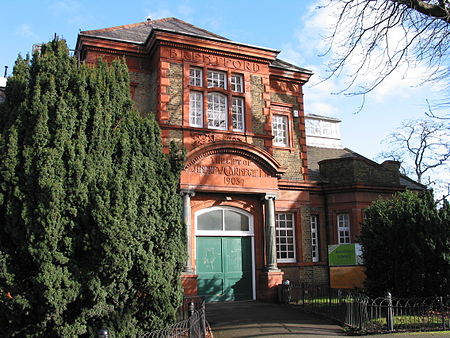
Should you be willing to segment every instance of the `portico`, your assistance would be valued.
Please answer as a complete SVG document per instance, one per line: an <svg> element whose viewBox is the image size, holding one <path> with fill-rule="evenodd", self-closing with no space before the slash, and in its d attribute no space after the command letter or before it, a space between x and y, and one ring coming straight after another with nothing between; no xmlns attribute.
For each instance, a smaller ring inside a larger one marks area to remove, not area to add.
<svg viewBox="0 0 450 338"><path fill-rule="evenodd" d="M275 286L282 282L283 274L277 267L275 220L275 200L278 189L278 181L284 171L280 164L269 154L239 141L221 141L207 143L188 154L185 168L182 173L180 185L184 203L184 212L189 256L182 282L188 290L194 291L210 300L257 299L269 299L275 297Z"/></svg>

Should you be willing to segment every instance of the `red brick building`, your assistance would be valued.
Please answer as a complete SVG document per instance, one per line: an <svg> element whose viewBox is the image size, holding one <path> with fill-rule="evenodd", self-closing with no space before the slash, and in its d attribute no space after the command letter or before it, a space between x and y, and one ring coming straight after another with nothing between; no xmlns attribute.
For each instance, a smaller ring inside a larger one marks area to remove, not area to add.
<svg viewBox="0 0 450 338"><path fill-rule="evenodd" d="M312 75L310 71L277 59L277 50L235 42L174 18L169 18L128 25L83 32L78 35L77 52L81 61L94 65L99 57L109 60L124 56L129 67L132 95L137 109L144 114L154 113L162 129L162 143L166 146L173 140L187 149L187 159L180 181L180 191L183 196L189 258L182 277L186 293L206 296L210 300L269 299L275 297L276 287L284 279L314 283L328 283L327 244L354 243L363 217L363 210L378 196L420 186L399 174L397 162L387 162L380 165L340 146L338 134L338 120L311 115L305 116L303 102L303 86Z"/></svg>

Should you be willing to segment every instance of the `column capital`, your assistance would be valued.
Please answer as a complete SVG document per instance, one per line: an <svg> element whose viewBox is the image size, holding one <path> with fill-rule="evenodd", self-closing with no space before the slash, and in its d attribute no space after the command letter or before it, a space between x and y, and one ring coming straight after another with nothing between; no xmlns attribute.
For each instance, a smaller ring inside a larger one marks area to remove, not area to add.
<svg viewBox="0 0 450 338"><path fill-rule="evenodd" d="M195 196L195 192L192 190L191 190L184 189L180 190L180 195L183 196L188 195L189 197L193 197Z"/></svg>
<svg viewBox="0 0 450 338"><path fill-rule="evenodd" d="M264 200L271 200L269 199L275 200L277 198L277 194L272 194L268 193L264 195Z"/></svg>

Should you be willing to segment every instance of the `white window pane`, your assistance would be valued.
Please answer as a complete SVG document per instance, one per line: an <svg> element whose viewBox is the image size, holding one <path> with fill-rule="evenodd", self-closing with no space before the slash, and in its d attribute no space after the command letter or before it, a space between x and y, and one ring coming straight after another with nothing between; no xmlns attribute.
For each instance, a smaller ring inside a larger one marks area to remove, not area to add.
<svg viewBox="0 0 450 338"><path fill-rule="evenodd" d="M273 141L274 145L281 146L288 146L288 121L287 116L279 115L273 115L272 120L272 129L274 138Z"/></svg>
<svg viewBox="0 0 450 338"><path fill-rule="evenodd" d="M203 214L198 217L198 230L207 230L211 231L218 230L223 230L223 217L222 210L214 210Z"/></svg>
<svg viewBox="0 0 450 338"><path fill-rule="evenodd" d="M238 131L244 131L244 99L240 98L233 97L232 102L232 112L233 130Z"/></svg>
<svg viewBox="0 0 450 338"><path fill-rule="evenodd" d="M208 127L214 129L218 129L227 130L227 113L226 96L218 93L209 93L208 96Z"/></svg>
<svg viewBox="0 0 450 338"><path fill-rule="evenodd" d="M349 214L339 214L337 215L338 235L338 242L339 244L350 243L350 223Z"/></svg>
<svg viewBox="0 0 450 338"><path fill-rule="evenodd" d="M292 213L276 213L275 218L276 232L276 236L277 258L279 262L295 262L295 240L294 225L293 220L294 218Z"/></svg>
<svg viewBox="0 0 450 338"><path fill-rule="evenodd" d="M249 220L248 216L245 215L234 211L229 210L225 210L224 215L225 213L225 230L228 231L249 231Z"/></svg>
<svg viewBox="0 0 450 338"><path fill-rule="evenodd" d="M242 75L237 74L233 74L231 77L231 90L237 92L243 92L243 79Z"/></svg>
<svg viewBox="0 0 450 338"><path fill-rule="evenodd" d="M203 125L203 97L202 93L198 92L191 92L190 95L190 101L189 122L191 126L200 127L204 126Z"/></svg>
<svg viewBox="0 0 450 338"><path fill-rule="evenodd" d="M226 73L222 72L209 70L207 74L208 86L209 88L213 88L215 87L227 89L226 82Z"/></svg>
<svg viewBox="0 0 450 338"><path fill-rule="evenodd" d="M192 86L202 86L202 69L193 67L191 67L190 70L189 84Z"/></svg>
<svg viewBox="0 0 450 338"><path fill-rule="evenodd" d="M318 215L311 215L310 219L311 231L311 247L312 261L314 262L318 262L319 260L319 244L318 223Z"/></svg>

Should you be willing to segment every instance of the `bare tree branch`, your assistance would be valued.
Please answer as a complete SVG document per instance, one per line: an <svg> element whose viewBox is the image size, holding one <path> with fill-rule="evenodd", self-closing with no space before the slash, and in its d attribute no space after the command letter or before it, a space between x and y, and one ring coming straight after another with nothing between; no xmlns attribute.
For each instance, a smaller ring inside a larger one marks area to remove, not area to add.
<svg viewBox="0 0 450 338"><path fill-rule="evenodd" d="M445 83L444 89L450 82L450 0L326 0L328 8L334 10L335 20L328 42L328 47L324 55L331 55L332 59L329 64L329 73L326 79L346 73L346 83L338 93L343 93L347 95L363 95L372 91L390 76L396 70L400 70L406 74L411 69L416 68L420 65L427 67L420 85L429 82ZM447 92L446 103L450 102Z"/></svg>
<svg viewBox="0 0 450 338"><path fill-rule="evenodd" d="M449 8L450 8L449 3L450 2L441 0L434 4L428 1L412 0L391 0L393 1L406 6L409 8L417 11L428 16L436 18L443 20L448 23L450 23Z"/></svg>
<svg viewBox="0 0 450 338"><path fill-rule="evenodd" d="M400 161L404 172L408 175L414 174L416 179L419 183L425 183L423 179L428 178L428 184L440 182L443 186L449 186L448 178L442 177L437 173L436 169L448 172L450 168L450 136L448 133L450 126L450 122L432 119L403 122L401 127L387 137L384 142L390 147L389 152L382 153L379 157L392 159Z"/></svg>

